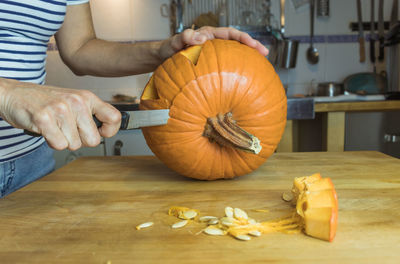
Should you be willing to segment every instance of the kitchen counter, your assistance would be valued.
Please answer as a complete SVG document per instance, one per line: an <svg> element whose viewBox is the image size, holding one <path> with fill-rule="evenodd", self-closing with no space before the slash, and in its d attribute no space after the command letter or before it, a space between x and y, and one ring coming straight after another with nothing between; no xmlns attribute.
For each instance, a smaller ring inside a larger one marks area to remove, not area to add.
<svg viewBox="0 0 400 264"><path fill-rule="evenodd" d="M0 258L2 263L175 263L321 263L397 263L400 258L399 246L400 242L400 160L375 152L311 152L307 153L277 153L252 174L232 180L223 180L210 182L187 179L170 170L154 157L87 157L79 159L26 187L0 200ZM216 237L197 233L204 226L193 223L181 229L171 229L171 224L177 221L175 217L167 216L169 206L178 205L198 209L204 215L222 216L225 206L239 207L247 211L249 215L259 221L271 219L284 215L294 209L280 198L282 193L290 189L294 177L308 175L319 171L323 177L331 177L337 191L339 200L339 220L336 238L332 243L312 238L302 234L269 234L244 242L228 236ZM137 231L134 226L147 221L154 221L154 226ZM268 209L269 213L255 212L251 209Z"/></svg>

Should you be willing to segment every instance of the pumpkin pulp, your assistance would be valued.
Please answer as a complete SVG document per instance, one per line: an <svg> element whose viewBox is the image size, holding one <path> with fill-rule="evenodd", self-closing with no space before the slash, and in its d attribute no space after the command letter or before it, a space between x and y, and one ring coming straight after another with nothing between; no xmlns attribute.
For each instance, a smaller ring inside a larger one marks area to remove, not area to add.
<svg viewBox="0 0 400 264"><path fill-rule="evenodd" d="M242 129L233 118L232 114L233 113L229 112L224 114L218 113L217 116L208 118L204 129L203 136L208 137L211 142L215 142L222 146L228 146L232 147L256 154L260 152L262 148L259 139Z"/></svg>

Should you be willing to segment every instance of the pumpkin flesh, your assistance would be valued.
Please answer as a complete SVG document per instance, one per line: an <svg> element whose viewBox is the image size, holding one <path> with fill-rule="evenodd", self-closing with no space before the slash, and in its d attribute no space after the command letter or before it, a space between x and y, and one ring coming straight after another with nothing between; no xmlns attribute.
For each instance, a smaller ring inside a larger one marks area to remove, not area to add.
<svg viewBox="0 0 400 264"><path fill-rule="evenodd" d="M330 178L321 178L320 174L314 174L308 177L295 178L294 183L294 193L300 193L294 200L297 214L302 217L303 224L305 233L313 237L314 237L329 241L333 241L336 233L338 214L338 203L337 194L333 184Z"/></svg>

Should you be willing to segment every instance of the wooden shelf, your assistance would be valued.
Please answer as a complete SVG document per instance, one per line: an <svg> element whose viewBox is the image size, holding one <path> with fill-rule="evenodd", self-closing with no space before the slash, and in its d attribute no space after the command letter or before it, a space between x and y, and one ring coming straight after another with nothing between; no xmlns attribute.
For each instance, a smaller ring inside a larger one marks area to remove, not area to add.
<svg viewBox="0 0 400 264"><path fill-rule="evenodd" d="M400 100L392 100L390 101L378 101L356 102L341 102L319 103L315 103L314 108L314 112L349 112L372 111L387 111L400 110Z"/></svg>

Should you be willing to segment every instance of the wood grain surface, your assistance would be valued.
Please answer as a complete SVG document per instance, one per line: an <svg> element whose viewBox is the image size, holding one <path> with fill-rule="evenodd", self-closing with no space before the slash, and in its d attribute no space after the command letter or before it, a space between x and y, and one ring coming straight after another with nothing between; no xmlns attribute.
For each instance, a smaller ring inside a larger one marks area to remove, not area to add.
<svg viewBox="0 0 400 264"><path fill-rule="evenodd" d="M0 263L7 263L230 263L400 263L400 161L377 152L312 152L306 153L276 153L260 168L251 174L232 180L221 180L210 182L187 179L174 173L153 157L88 157L77 160L32 184L0 200ZM319 171L323 177L330 177L335 185L339 199L339 221L336 239L331 243L309 237L303 234L287 234L277 233L264 235L246 242L227 236L216 237L203 234L195 235L203 226L193 223L177 231L169 226L178 220L167 214L168 208L174 204L198 209L204 215L222 216L225 206L239 207L247 211L249 215L259 221L272 219L287 214L293 208L281 199L282 192L290 189L294 177L308 175ZM153 221L155 226L137 231L134 226L147 221ZM269 213L254 212L253 209L269 209Z"/></svg>
<svg viewBox="0 0 400 264"><path fill-rule="evenodd" d="M393 111L400 110L400 100L388 100L386 101L376 101L354 102L335 102L319 103L315 103L314 110L316 112L361 112L366 111L364 112L372 111L376 112L387 111Z"/></svg>

